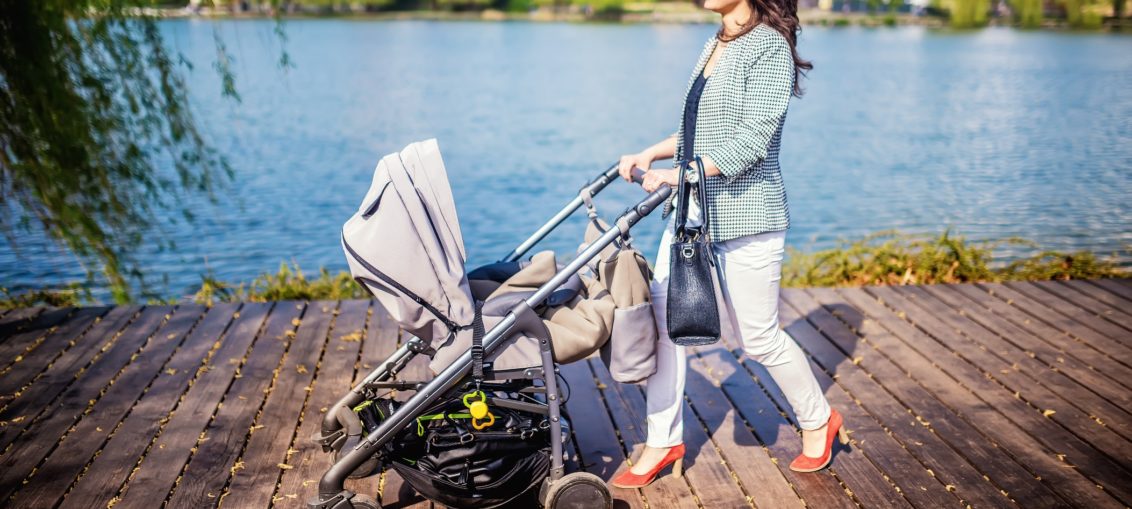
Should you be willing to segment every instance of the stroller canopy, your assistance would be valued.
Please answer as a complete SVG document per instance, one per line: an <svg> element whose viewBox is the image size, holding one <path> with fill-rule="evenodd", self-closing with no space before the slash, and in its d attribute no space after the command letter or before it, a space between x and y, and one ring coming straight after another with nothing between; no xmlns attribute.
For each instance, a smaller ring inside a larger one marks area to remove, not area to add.
<svg viewBox="0 0 1132 509"><path fill-rule="evenodd" d="M392 316L406 331L431 343L442 341L458 328L470 324L474 316L474 306L465 272L466 253L449 183L436 139L410 144L399 153L390 154L382 159L375 170L371 186L357 211L343 226L342 241L352 273L359 282L369 289Z"/></svg>

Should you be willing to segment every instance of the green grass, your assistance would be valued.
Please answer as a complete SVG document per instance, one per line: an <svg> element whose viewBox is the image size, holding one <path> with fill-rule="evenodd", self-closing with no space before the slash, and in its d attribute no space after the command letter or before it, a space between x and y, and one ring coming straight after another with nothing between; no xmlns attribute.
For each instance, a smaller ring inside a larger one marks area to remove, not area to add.
<svg viewBox="0 0 1132 509"><path fill-rule="evenodd" d="M61 288L50 288L31 290L14 295L6 288L0 287L0 309L9 309L44 305L56 307L62 307L77 306L91 300L88 292L79 283L73 283Z"/></svg>
<svg viewBox="0 0 1132 509"><path fill-rule="evenodd" d="M262 274L249 283L232 283L220 281L210 275L203 276L201 288L191 297L194 302L210 305L216 302L226 302L245 301L260 302L284 300L331 300L369 298L368 294L345 272L331 273L325 268L320 268L317 277L312 279L307 277L297 263L282 263L277 272Z"/></svg>
<svg viewBox="0 0 1132 509"><path fill-rule="evenodd" d="M1043 251L1036 255L1007 263L995 263L995 249L1007 244L1034 247L1033 243L1019 239L990 242L969 241L948 231L937 236L907 235L892 230L871 235L859 240L843 240L834 248L808 253L790 249L783 270L782 283L787 287L890 285L1009 281L1016 280L1038 281L1045 280L1088 279L1132 276L1111 262L1088 252L1063 253L1054 251Z"/></svg>

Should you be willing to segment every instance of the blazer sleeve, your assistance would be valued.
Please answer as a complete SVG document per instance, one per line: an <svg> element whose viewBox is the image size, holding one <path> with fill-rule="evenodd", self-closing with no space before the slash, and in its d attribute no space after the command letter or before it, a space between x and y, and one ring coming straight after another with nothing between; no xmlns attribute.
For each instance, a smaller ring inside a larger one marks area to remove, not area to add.
<svg viewBox="0 0 1132 509"><path fill-rule="evenodd" d="M768 147L780 126L793 91L794 79L794 64L792 52L786 39L776 32L769 32L755 43L756 58L746 69L740 106L736 112L741 118L732 136L728 141L706 154L719 168L725 180L729 182L754 166L767 156Z"/></svg>

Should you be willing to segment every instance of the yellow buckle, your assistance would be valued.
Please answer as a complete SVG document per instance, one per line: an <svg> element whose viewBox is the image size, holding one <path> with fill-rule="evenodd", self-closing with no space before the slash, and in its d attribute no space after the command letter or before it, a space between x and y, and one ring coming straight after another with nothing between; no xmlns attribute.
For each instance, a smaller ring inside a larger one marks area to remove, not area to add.
<svg viewBox="0 0 1132 509"><path fill-rule="evenodd" d="M487 418L487 422L481 423L478 418L474 417L472 419L472 425L474 429L478 430L482 430L494 424L495 420L494 415L489 412L486 414Z"/></svg>
<svg viewBox="0 0 1132 509"><path fill-rule="evenodd" d="M494 423L494 416L489 410L486 400L486 394L481 390L477 390L464 395L462 399L464 406L468 408L472 418L472 425L474 429L481 430L490 426ZM468 401L474 397L478 397L477 401ZM486 422L480 422L486 418Z"/></svg>

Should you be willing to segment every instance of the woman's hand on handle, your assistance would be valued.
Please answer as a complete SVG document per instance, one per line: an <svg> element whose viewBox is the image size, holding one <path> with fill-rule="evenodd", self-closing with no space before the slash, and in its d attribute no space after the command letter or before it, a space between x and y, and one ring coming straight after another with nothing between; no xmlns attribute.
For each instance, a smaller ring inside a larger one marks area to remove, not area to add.
<svg viewBox="0 0 1132 509"><path fill-rule="evenodd" d="M620 176L628 182L632 182L632 169L638 168L647 173L653 160L645 151L637 154L625 155L620 158L618 171Z"/></svg>
<svg viewBox="0 0 1132 509"><path fill-rule="evenodd" d="M632 182L632 172L633 168L638 168L644 172L648 172L652 163L656 161L672 158L675 152L676 146L676 136L672 135L636 154L622 156L618 166L619 175L628 182Z"/></svg>
<svg viewBox="0 0 1132 509"><path fill-rule="evenodd" d="M653 170L649 170L644 176L642 187L645 191L651 193L664 186L668 186L673 187L677 185L679 172L675 169L670 169L662 170L657 169Z"/></svg>

